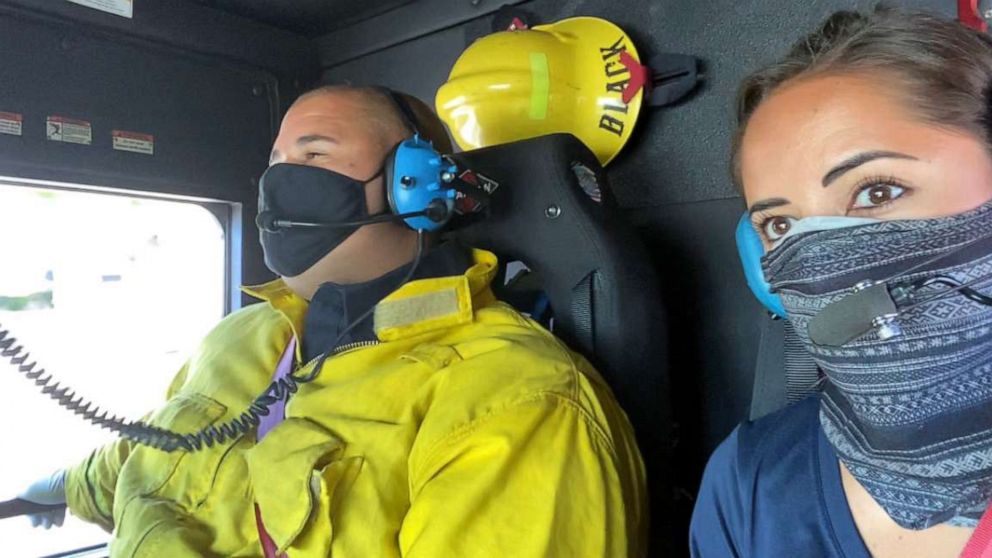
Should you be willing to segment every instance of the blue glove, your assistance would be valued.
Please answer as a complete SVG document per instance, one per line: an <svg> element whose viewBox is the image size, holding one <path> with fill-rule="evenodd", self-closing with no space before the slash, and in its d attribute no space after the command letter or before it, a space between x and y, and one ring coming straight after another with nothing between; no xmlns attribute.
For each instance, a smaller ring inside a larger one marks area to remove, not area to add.
<svg viewBox="0 0 992 558"><path fill-rule="evenodd" d="M40 479L31 484L26 491L19 495L20 499L43 505L66 504L65 487L66 470L59 470L51 475ZM50 511L28 515L33 527L42 526L46 529L50 529L53 525L60 527L64 522L66 507Z"/></svg>

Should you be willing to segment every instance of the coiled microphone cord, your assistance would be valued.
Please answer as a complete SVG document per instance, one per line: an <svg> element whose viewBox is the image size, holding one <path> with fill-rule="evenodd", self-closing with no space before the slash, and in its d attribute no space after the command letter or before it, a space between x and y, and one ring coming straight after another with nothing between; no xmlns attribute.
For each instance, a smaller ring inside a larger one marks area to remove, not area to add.
<svg viewBox="0 0 992 558"><path fill-rule="evenodd" d="M159 427L140 421L130 421L101 409L59 382L35 361L28 362L31 356L9 331L0 329L0 357L7 359L28 379L34 381L43 394L47 395L62 407L94 425L108 430L129 441L168 452L183 450L193 452L239 438L251 432L276 403L286 401L304 384L316 379L327 359L334 354L339 342L374 312L375 304L341 332L330 347L318 357L311 372L304 376L296 376L296 370L282 378L275 380L238 416L217 426L210 426L194 433L183 434ZM416 255L406 275L399 285L405 284L412 279L421 262L424 250L424 231L418 231Z"/></svg>

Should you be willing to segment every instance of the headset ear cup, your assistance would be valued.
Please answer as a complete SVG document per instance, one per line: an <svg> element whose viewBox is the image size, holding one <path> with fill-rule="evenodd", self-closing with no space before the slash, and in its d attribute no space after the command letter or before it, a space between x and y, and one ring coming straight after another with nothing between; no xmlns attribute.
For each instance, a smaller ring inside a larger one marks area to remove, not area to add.
<svg viewBox="0 0 992 558"><path fill-rule="evenodd" d="M390 182L389 186L390 206L395 214L428 213L405 219L406 224L412 229L430 232L441 229L449 220L454 204L454 191L444 185L441 178L445 163L441 155L433 149L430 143L416 136L400 143L391 155L389 163ZM442 213L436 209L436 201L444 204L446 209L442 219L436 220Z"/></svg>
<svg viewBox="0 0 992 558"><path fill-rule="evenodd" d="M397 195L395 189L403 186L397 183L395 168L397 151L402 143L392 148L385 158L383 168L383 175L386 200L389 209L394 215L400 213L397 208L396 203Z"/></svg>

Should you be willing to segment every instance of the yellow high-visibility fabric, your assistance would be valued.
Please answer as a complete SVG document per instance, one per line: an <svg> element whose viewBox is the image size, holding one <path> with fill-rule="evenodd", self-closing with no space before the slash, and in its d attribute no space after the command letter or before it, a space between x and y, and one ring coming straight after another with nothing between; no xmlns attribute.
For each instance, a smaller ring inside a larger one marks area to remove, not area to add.
<svg viewBox="0 0 992 558"><path fill-rule="evenodd" d="M258 503L270 536L290 558L327 557L491 558L644 556L647 521L644 469L629 422L598 373L547 331L494 298L488 286L497 268L494 255L475 250L475 264L462 276L410 282L382 301L384 322L375 325L382 344L345 352L328 360L316 381L303 385L286 406L286 419L257 444L253 434L204 451L167 453L119 440L99 450L68 472L66 487L71 513L115 531L110 553L115 557L262 556L253 510ZM152 424L188 433L236 417L269 383L278 360L293 335L300 339L307 305L279 280L247 291L267 301L231 313L206 338L171 384L166 404L149 416ZM313 365L300 363L302 375Z"/></svg>

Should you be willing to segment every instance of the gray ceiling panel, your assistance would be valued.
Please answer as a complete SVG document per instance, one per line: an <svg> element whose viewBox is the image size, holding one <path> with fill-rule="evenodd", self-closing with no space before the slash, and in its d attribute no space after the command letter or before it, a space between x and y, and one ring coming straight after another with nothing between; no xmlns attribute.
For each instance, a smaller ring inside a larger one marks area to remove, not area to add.
<svg viewBox="0 0 992 558"><path fill-rule="evenodd" d="M268 24L312 37L345 27L371 17L377 16L414 0L221 0L191 0L200 4L236 14Z"/></svg>

